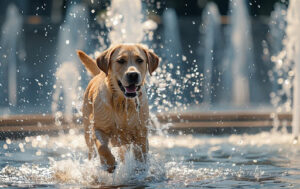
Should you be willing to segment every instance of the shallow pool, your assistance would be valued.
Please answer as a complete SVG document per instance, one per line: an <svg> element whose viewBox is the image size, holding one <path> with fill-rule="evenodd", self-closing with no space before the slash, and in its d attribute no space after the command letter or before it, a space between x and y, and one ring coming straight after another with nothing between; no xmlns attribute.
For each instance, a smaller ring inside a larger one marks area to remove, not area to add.
<svg viewBox="0 0 300 189"><path fill-rule="evenodd" d="M150 147L149 165L140 165L134 159L131 152L127 153L125 163L119 163L114 174L109 174L103 170L97 157L91 161L87 161L87 153L83 135L75 130L70 130L68 133L53 137L41 136L27 137L23 140L8 140L0 142L0 180L1 186L12 186L27 187L31 186L44 187L110 187L141 188L146 187L153 188L214 187L220 188L243 187L263 187L267 188L276 187L300 187L300 146L288 133L263 133L251 135L210 136L206 135L173 135L153 136L149 137Z"/></svg>

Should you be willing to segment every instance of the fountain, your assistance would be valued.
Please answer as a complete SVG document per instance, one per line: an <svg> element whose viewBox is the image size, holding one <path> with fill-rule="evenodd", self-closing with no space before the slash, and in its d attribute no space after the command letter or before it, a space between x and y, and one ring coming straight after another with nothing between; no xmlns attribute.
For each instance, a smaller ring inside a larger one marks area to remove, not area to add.
<svg viewBox="0 0 300 189"><path fill-rule="evenodd" d="M58 64L67 61L78 62L76 51L78 49L84 49L87 43L89 35L89 25L88 13L85 6L81 4L77 4L73 4L67 9L66 18L60 28L58 37L57 59L56 60Z"/></svg>
<svg viewBox="0 0 300 189"><path fill-rule="evenodd" d="M270 50L272 55L276 55L280 52L282 51L283 46L282 41L284 40L286 24L286 13L287 9L285 5L281 3L275 3L274 8L274 9L271 14L270 19L270 23L269 23L271 39L270 40Z"/></svg>
<svg viewBox="0 0 300 189"><path fill-rule="evenodd" d="M67 122L71 122L73 114L81 112L80 107L80 99L82 95L81 80L82 77L88 77L84 72L78 72L79 69L83 70L81 65L78 61L76 53L76 49L84 49L87 43L88 38L89 34L88 27L89 20L88 19L88 14L85 6L74 3L67 11L66 18L64 24L60 28L58 36L58 47L56 63L60 65L57 70L55 75L56 79L56 83L53 87L54 89L52 107L52 112L55 113L56 120L63 116L59 108L64 108L64 116Z"/></svg>
<svg viewBox="0 0 300 189"><path fill-rule="evenodd" d="M182 49L181 40L179 32L178 19L176 13L174 9L168 8L170 9L165 10L163 14L164 32L164 53L170 64L173 64L174 69L177 70L177 66L181 64Z"/></svg>
<svg viewBox="0 0 300 189"><path fill-rule="evenodd" d="M17 93L18 95L17 86L17 73L18 71L17 66L17 62L18 42L18 36L20 35L22 24L22 18L19 11L15 5L12 4L8 6L6 14L6 20L2 27L2 32L0 46L3 53L1 58L2 58L0 65L0 99L8 99L9 106L17 106Z"/></svg>
<svg viewBox="0 0 300 189"><path fill-rule="evenodd" d="M149 31L156 29L157 26L156 23L150 20L142 21L146 19L142 13L142 2L139 0L112 0L107 12L106 27L110 28L109 38L111 45L119 43L139 43L145 40L146 34Z"/></svg>
<svg viewBox="0 0 300 189"><path fill-rule="evenodd" d="M286 21L286 13L287 9L285 5L281 3L275 3L274 8L271 14L269 24L270 31L269 42L269 47L264 48L264 53L269 60L271 53L271 62L275 60L277 55L282 51L284 46L282 42L285 37ZM273 125L275 130L279 128L278 114L282 111L281 109L285 103L285 98L282 92L282 87L281 78L283 73L287 71L282 70L280 64L276 64L268 73L269 78L272 83L272 91L270 95L271 103L275 109L275 116L273 117L274 121ZM283 111L290 111L290 100L286 101L287 108ZM289 97L292 95L288 95L288 99L292 99Z"/></svg>
<svg viewBox="0 0 300 189"><path fill-rule="evenodd" d="M209 105L212 103L212 83L213 69L215 60L216 52L215 46L218 41L220 34L221 36L220 27L220 16L217 5L213 2L209 2L206 6L206 7L203 11L202 15L203 21L204 43L205 52L204 53L204 83L203 100L204 104Z"/></svg>
<svg viewBox="0 0 300 189"><path fill-rule="evenodd" d="M76 110L75 114L81 112L80 107L81 109L81 98L83 91L80 85L81 76L80 75L77 66L73 63L75 62L63 62L62 64L57 70L56 75L55 73L56 78L56 82L54 86L53 85L54 90L52 106L52 112L55 112L56 119L58 124L61 124L58 120L62 115L61 111L59 111L59 107L60 101L63 101L64 111L63 115L64 115L66 121L70 123L71 121L72 123L73 113L74 115L73 110Z"/></svg>
<svg viewBox="0 0 300 189"><path fill-rule="evenodd" d="M299 77L300 71L300 38L298 33L300 26L300 15L299 11L300 7L300 1L294 0L290 0L289 5L287 12L287 23L286 32L287 38L285 42L286 57L286 61L290 61L294 64L294 68L293 72L295 79L294 77L293 86L294 86L293 93L293 119L292 123L293 129L293 135L297 137L298 137L300 128L300 75Z"/></svg>
<svg viewBox="0 0 300 189"><path fill-rule="evenodd" d="M150 78L149 84L152 89L149 93L151 94L150 99L151 104L155 104L152 106L150 105L152 111L167 111L174 108L173 104L177 103L176 104L180 106L182 102L183 90L179 90L179 86L182 86L183 76L185 75L183 62L182 59L187 59L183 55L181 41L179 32L178 19L175 10L171 8L169 8L164 11L162 16L163 26L163 36L161 48L156 51L161 54L162 60L160 63L160 67L156 70L155 75Z"/></svg>
<svg viewBox="0 0 300 189"><path fill-rule="evenodd" d="M297 11L300 6L299 1L291 0L286 14L286 20L287 24L285 30L286 37L283 40L283 49L276 56L272 56L272 60L275 64L273 72L276 74L276 81L275 81L278 86L278 90L271 93L271 97L272 103L276 108L276 113L287 112L292 112L293 118L292 125L293 134L296 138L299 134L300 120L299 120L300 108L299 91L300 79L298 75L300 72L300 64L299 60L300 56L300 39L297 34L297 30L300 25L300 15Z"/></svg>
<svg viewBox="0 0 300 189"><path fill-rule="evenodd" d="M230 93L232 97L231 102L236 106L243 106L247 105L250 101L250 84L249 79L252 67L253 62L252 61L252 42L250 22L250 17L249 17L246 5L245 0L231 0L230 3L230 26L229 30L230 36L230 40L227 48L226 56L224 61L225 73L225 86L231 86L231 91L225 91L225 93ZM228 97L228 94L223 95Z"/></svg>
<svg viewBox="0 0 300 189"><path fill-rule="evenodd" d="M119 162L114 173L110 174L103 170L98 159L88 160L85 140L80 127L72 127L62 135L51 135L25 136L21 139L15 141L6 137L0 141L0 182L3 187L75 187L97 188L102 187L123 188L142 188L146 187L155 188L183 188L187 187L228 188L255 188L300 187L299 178L300 172L299 165L300 149L296 140L291 142L291 134L284 132L260 132L261 124L269 123L270 115L262 116L254 117L258 114L232 114L237 120L230 120L230 115L217 112L207 112L197 115L201 111L198 106L196 112L192 112L193 105L198 105L201 93L199 89L201 82L201 74L196 66L189 64L191 71L186 74L180 74L180 80L173 79L168 68L174 65L176 71L184 70L179 66L179 62L164 62L153 76L149 78L149 86L148 93L151 99L155 95L150 110L165 111L171 115L159 114L154 120L159 127L163 126L158 121L168 124L173 124L169 131L175 133L167 135L161 131L160 135L151 134L149 138L149 156L148 169L141 173L135 168L146 167L135 162L131 149L125 156L125 162ZM73 42L67 37L72 35L65 35L58 38L63 41L57 60L57 64L55 91L53 95L54 102L53 107L53 113L66 105L65 113L66 119L70 120L78 104L78 94L83 92L79 90L81 75L73 56L68 54L64 55L64 51L69 53L68 44L76 48ZM299 26L300 19L297 13L300 7L298 0L291 0L288 15L287 37L284 44L285 49L277 56L272 58L276 63L275 67L280 67L278 78L283 88L280 92L291 98L292 93L291 82L295 74L294 65L299 58L299 37L293 34ZM134 25L146 25L141 15L141 1L123 0L112 0L112 4L107 14L118 21L107 20L108 23L116 23L107 26L118 39L110 38L111 43L124 42L142 42L147 34L145 29L137 28L133 31L137 38L132 37L124 28ZM33 125L24 114L20 119L7 120L8 125L3 125L5 119L0 118L1 130L8 129L10 133L13 129L26 130L29 124L30 133L35 128L38 132L45 124L39 118ZM239 53L245 57L236 57L236 48L240 45L240 40L247 43L242 34L237 32L237 23L233 24L232 48L228 58L233 61L246 60L248 49L241 49ZM236 65L243 73L236 78L249 82L248 73L244 69L249 65L244 61L245 65ZM180 93L184 88L186 84L193 88L189 96L192 102L188 104L184 100L184 93ZM249 100L247 96L233 101L237 104L243 105ZM237 134L237 127L247 127L246 134ZM60 31L70 32L67 20ZM188 111L171 113L171 109L177 107ZM177 94L177 101L170 101L170 93ZM250 134L248 129L256 127L259 133ZM207 41L208 51L213 48L212 41ZM205 132L209 129L214 130L208 134L200 134L196 131ZM206 68L213 70L214 65L207 63ZM207 61L216 56L210 53L207 57ZM126 18L118 13L126 10ZM237 7L242 9L238 1L233 0ZM294 105L295 115L299 113L296 109L300 106ZM258 124L253 124L253 119L260 119ZM299 126L294 115L294 123L295 127ZM206 39L216 40L210 34ZM119 149L113 148L112 153L116 154ZM294 94L294 103L298 102L296 98L298 94ZM189 119L183 119L184 112L189 117ZM48 122L49 129L56 126ZM230 130L230 135L221 135ZM241 31L246 32L242 23ZM79 44L83 44L84 40L80 40ZM298 128L294 128L295 136ZM136 21L137 16L142 19ZM119 27L121 21L123 29ZM241 83L234 83L237 87ZM228 70L232 67L229 63ZM232 86L229 91L234 91ZM64 101L61 105L58 101ZM60 98L61 94L65 97Z"/></svg>

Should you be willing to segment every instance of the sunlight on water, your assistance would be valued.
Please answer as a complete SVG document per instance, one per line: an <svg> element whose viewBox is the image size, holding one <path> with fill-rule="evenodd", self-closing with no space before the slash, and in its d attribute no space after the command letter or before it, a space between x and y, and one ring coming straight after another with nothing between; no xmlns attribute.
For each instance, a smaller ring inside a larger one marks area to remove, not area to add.
<svg viewBox="0 0 300 189"><path fill-rule="evenodd" d="M288 179L293 179L298 178L299 170L296 169L300 162L298 158L300 154L299 145L297 141L293 141L290 134L280 133L262 133L254 135L234 135L218 137L206 136L195 136L191 135L181 136L153 136L149 137L150 153L147 166L134 160L132 151L127 152L124 164L118 160L117 168L113 174L106 173L100 163L98 156L90 161L87 158L87 150L83 135L75 130L70 130L69 134L61 134L56 137L42 136L30 137L26 137L25 140L15 141L8 140L1 143L2 146L7 146L7 149L3 149L0 153L4 155L1 162L8 162L1 165L1 171L0 182L5 183L65 184L69 184L85 186L114 185L154 185L176 186L176 187L193 185L202 186L209 185L210 180L214 180L214 186L226 184L225 181L238 182L246 182L249 186L257 184L265 180L270 180L274 182L279 179L283 179L289 174L296 175ZM113 148L113 154L117 157L117 148ZM20 147L23 143L23 153ZM19 155L11 159L14 154Z"/></svg>

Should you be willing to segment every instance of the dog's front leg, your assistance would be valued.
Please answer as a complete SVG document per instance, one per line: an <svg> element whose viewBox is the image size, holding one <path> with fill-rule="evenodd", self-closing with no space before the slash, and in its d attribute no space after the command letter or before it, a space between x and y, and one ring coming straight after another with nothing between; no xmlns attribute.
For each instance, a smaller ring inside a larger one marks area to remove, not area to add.
<svg viewBox="0 0 300 189"><path fill-rule="evenodd" d="M88 117L88 113L87 108L84 108L83 111L83 118L84 130L85 140L88 147L88 159L91 160L91 159L95 153L94 148L94 133L93 124L89 121L92 119L90 114Z"/></svg>
<svg viewBox="0 0 300 189"><path fill-rule="evenodd" d="M124 164L125 159L125 155L129 148L129 145L123 145L119 147L118 151L120 159Z"/></svg>
<svg viewBox="0 0 300 189"><path fill-rule="evenodd" d="M86 128L88 129L85 129L85 140L88 147L88 159L91 160L95 153L93 152L95 152L93 146L94 146L94 142L93 137L94 133L93 133L94 131L90 129L87 126Z"/></svg>
<svg viewBox="0 0 300 189"><path fill-rule="evenodd" d="M104 133L98 130L95 131L96 139L96 144L100 158L101 164L105 165L107 166L107 170L110 174L111 173L114 171L115 167L115 159L110 150L108 146L108 136Z"/></svg>
<svg viewBox="0 0 300 189"><path fill-rule="evenodd" d="M138 137L136 141L134 143L134 152L136 159L140 161L141 162L146 162L147 158L148 148L149 150L148 143L148 138L143 136L142 137Z"/></svg>

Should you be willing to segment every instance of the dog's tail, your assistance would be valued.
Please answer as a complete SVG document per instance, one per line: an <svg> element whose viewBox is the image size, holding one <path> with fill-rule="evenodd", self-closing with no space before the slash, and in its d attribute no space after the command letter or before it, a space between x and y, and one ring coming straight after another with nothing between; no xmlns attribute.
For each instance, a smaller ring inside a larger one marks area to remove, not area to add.
<svg viewBox="0 0 300 189"><path fill-rule="evenodd" d="M101 72L98 66L97 65L96 61L89 56L87 54L80 50L77 50L77 54L83 64L87 70L92 76L96 76L97 75Z"/></svg>

